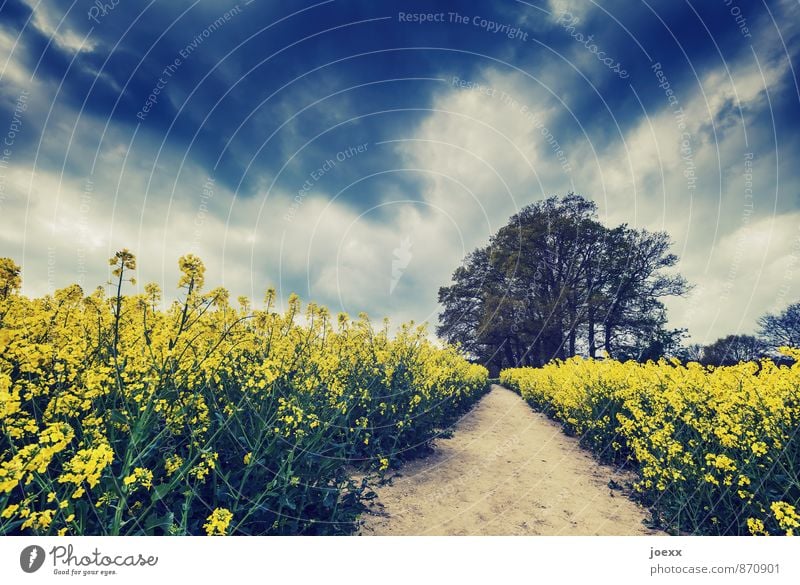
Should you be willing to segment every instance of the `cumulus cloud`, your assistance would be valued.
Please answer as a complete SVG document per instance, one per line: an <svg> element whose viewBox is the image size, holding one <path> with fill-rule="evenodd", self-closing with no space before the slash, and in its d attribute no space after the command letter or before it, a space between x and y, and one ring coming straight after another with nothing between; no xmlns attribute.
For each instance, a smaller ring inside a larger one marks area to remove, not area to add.
<svg viewBox="0 0 800 585"><path fill-rule="evenodd" d="M492 227L503 223L521 204L573 190L595 199L602 219L609 224L623 223L669 232L681 257L680 271L697 287L687 298L670 301L672 326L688 327L695 340L708 341L732 331L752 331L757 319L781 287L785 287L796 213L773 217L774 197L787 197L792 184L777 184L774 145L757 144L755 134L747 147L742 134L751 128L757 114L769 111L766 95L786 73L788 62L782 58L761 65L744 59L708 72L694 89L677 92L678 106L666 101L650 111L645 110L637 123L600 148L589 135L559 143L564 115L558 128L550 124L563 107L547 85L517 73L503 73L490 67L469 89L452 88L435 102L435 111L420 127L415 141L404 143L401 150L412 163L435 172L427 183L426 198L451 211L468 234L468 248L486 243L487 231L477 228L486 217ZM455 249L441 264L457 266ZM697 310L717 306L719 310ZM469 185L469 194L460 186Z"/></svg>

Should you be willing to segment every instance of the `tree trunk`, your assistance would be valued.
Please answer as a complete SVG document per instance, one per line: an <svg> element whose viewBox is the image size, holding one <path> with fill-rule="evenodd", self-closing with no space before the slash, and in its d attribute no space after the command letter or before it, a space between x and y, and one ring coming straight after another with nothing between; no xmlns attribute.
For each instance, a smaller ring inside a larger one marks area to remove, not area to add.
<svg viewBox="0 0 800 585"><path fill-rule="evenodd" d="M605 332L604 347L608 358L611 358L612 354L611 337L612 339L612 327L608 323L605 327Z"/></svg>
<svg viewBox="0 0 800 585"><path fill-rule="evenodd" d="M555 340L554 344L555 350L553 357L557 357L562 360L566 358L566 352L564 335L563 331L559 329L555 336Z"/></svg>
<svg viewBox="0 0 800 585"><path fill-rule="evenodd" d="M513 352L516 357L517 367L521 367L525 365L525 356L524 352L523 345L516 335L513 339Z"/></svg>
<svg viewBox="0 0 800 585"><path fill-rule="evenodd" d="M509 367L513 368L517 366L516 358L515 357L511 346L510 339L507 337L502 344L504 351L507 362L508 360Z"/></svg>
<svg viewBox="0 0 800 585"><path fill-rule="evenodd" d="M540 337L536 342L536 346L532 353L536 355L536 366L544 366L544 340Z"/></svg>

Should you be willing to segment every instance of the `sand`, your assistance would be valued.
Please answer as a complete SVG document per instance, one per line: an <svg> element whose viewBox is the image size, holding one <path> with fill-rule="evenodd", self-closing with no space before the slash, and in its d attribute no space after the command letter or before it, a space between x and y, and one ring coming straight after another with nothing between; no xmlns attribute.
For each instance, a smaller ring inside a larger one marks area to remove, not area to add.
<svg viewBox="0 0 800 585"><path fill-rule="evenodd" d="M610 480L622 486L631 484L631 477L606 466L599 465L588 452L579 447L577 439L566 436L557 423L533 411L517 394L496 384L455 427L451 438L436 440L432 455L405 463L386 485L376 488L378 496L369 513L362 515L361 535L638 535L661 534L643 525L648 512L618 489L609 488Z"/></svg>

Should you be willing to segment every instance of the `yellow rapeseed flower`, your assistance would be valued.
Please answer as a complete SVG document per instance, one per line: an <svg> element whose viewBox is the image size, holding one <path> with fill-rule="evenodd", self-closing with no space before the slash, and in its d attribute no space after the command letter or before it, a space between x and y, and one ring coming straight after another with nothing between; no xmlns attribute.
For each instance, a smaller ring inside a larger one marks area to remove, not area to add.
<svg viewBox="0 0 800 585"><path fill-rule="evenodd" d="M152 471L146 468L138 467L134 469L133 473L123 479L123 484L129 488L131 492L135 491L140 487L147 489L151 489L153 477Z"/></svg>
<svg viewBox="0 0 800 585"><path fill-rule="evenodd" d="M211 536L220 535L226 535L230 523L234 515L227 508L217 508L207 517L207 523L203 525L207 535Z"/></svg>

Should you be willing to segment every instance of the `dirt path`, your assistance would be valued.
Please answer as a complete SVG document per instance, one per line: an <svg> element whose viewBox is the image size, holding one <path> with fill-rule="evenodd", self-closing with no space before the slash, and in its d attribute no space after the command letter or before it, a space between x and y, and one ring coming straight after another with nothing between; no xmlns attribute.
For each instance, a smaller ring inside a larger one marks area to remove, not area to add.
<svg viewBox="0 0 800 585"><path fill-rule="evenodd" d="M631 480L608 467L601 466L586 452L579 448L577 440L564 435L559 426L545 416L532 410L513 392L500 386L494 387L455 427L452 438L437 440L433 455L405 464L389 484L377 489L378 502L370 513L364 515L363 535L636 535L657 533L642 525L647 512L618 490L608 488L610 479L624 485Z"/></svg>

